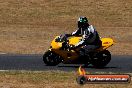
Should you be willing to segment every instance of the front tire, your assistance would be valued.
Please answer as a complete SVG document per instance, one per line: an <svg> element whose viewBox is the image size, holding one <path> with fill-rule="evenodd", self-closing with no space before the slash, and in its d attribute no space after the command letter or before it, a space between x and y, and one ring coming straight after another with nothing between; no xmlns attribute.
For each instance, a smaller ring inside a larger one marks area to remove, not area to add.
<svg viewBox="0 0 132 88"><path fill-rule="evenodd" d="M46 65L50 66L54 66L58 65L61 61L61 60L60 56L51 51L47 51L43 56L43 60Z"/></svg>
<svg viewBox="0 0 132 88"><path fill-rule="evenodd" d="M109 51L107 50L103 50L105 51L102 51L96 54L96 55L92 60L92 65L96 68L102 68L106 66L110 61L111 59L111 55Z"/></svg>

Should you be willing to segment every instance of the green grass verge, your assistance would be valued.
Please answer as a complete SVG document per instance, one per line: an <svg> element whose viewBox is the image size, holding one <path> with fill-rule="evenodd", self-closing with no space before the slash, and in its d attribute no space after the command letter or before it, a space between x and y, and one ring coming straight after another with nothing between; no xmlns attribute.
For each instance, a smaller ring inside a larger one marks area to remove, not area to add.
<svg viewBox="0 0 132 88"><path fill-rule="evenodd" d="M70 88L68 87L73 88L80 88L81 85L80 85L76 83L76 78L78 77L78 73L76 72L71 72L55 71L3 71L5 72L0 72L0 87L7 87L8 84L8 87L15 88L30 88L28 87L37 88ZM124 88L131 88L132 84L132 83L128 84L88 84L81 86L84 88L92 88L90 87L95 88L118 88L118 87L122 88L126 87ZM106 72L98 72L94 73L91 74L106 74L106 73ZM109 73L107 73L107 74L116 74L111 72ZM131 76L131 73L130 74Z"/></svg>

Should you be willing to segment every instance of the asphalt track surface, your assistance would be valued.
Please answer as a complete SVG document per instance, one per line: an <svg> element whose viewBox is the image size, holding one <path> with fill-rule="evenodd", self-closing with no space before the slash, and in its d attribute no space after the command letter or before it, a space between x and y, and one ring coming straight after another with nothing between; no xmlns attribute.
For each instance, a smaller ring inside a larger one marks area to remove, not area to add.
<svg viewBox="0 0 132 88"><path fill-rule="evenodd" d="M77 70L80 65L72 64L60 64L57 66L47 66L43 63L42 56L42 55L33 54L27 55L13 55L5 54L1 54L0 57L0 69L1 71L6 70L19 70L36 71L48 71L53 70L70 71L77 71ZM132 71L132 56L112 56L112 59L110 63L105 67L101 69L98 69L94 68L91 66L86 67L85 70L89 72L115 72L119 73L117 72L124 73L131 73Z"/></svg>

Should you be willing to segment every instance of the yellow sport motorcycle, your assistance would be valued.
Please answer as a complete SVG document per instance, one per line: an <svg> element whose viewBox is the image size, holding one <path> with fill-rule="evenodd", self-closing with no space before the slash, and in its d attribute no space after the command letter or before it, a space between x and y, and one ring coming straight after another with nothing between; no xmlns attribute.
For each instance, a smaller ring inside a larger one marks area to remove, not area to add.
<svg viewBox="0 0 132 88"><path fill-rule="evenodd" d="M71 64L84 64L85 66L89 66L87 65L91 64L95 67L98 68L106 66L110 61L111 59L111 55L109 51L106 49L113 45L114 42L113 41L111 38L101 38L102 44L102 46L92 52L89 53L89 55L80 56L79 50L84 46L81 46L77 48L73 49L69 49L69 46L74 45L75 45L82 40L82 36L70 36L66 38L65 36L56 36L51 43L51 45L48 51L47 50L43 56L43 60L46 65L50 66L54 66L60 64L58 63Z"/></svg>

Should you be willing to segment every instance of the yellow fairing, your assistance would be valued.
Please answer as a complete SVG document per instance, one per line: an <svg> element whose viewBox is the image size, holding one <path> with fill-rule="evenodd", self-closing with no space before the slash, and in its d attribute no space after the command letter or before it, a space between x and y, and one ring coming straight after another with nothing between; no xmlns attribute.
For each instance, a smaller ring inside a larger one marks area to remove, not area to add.
<svg viewBox="0 0 132 88"><path fill-rule="evenodd" d="M58 36L55 37L55 39L51 42L52 49L51 50L63 57L64 60L64 64L66 62L68 63L68 60L70 62L74 61L78 57L78 54L74 50L68 51L67 50L61 50L60 48L62 47L62 44L63 42L55 42L55 40ZM81 41L81 39L82 37L75 37L75 36L70 37L68 39L69 40L69 44L71 44L74 45L78 43L79 41ZM70 58L68 59L68 58ZM70 59L70 60L69 59Z"/></svg>
<svg viewBox="0 0 132 88"><path fill-rule="evenodd" d="M79 42L81 41L82 37L70 37L69 40L69 44L75 45Z"/></svg>
<svg viewBox="0 0 132 88"><path fill-rule="evenodd" d="M102 48L101 46L99 50L104 50L113 45L114 42L113 39L109 38L101 38L102 44Z"/></svg>
<svg viewBox="0 0 132 88"><path fill-rule="evenodd" d="M58 36L51 42L52 49L51 50L63 57L64 61L64 63L68 61L72 63L72 61L73 61L77 58L78 58L79 55L74 51L75 50L70 51L59 49L62 47L62 43L64 42L55 42L55 40ZM102 43L102 47L101 47L96 51L100 51L104 50L113 45L114 42L113 41L111 38L101 38ZM69 42L69 44L76 45L80 40L81 42L82 37L77 37L73 36L68 38ZM77 52L79 49L76 49Z"/></svg>
<svg viewBox="0 0 132 88"><path fill-rule="evenodd" d="M109 38L101 38L102 43L102 47L100 47L100 49L104 49L103 50L108 48L108 47L112 46L114 42L113 43L113 39ZM79 42L81 41L82 37L71 37L69 40L69 44L71 44L75 45Z"/></svg>
<svg viewBox="0 0 132 88"><path fill-rule="evenodd" d="M62 42L55 42L55 40L58 36L55 37L55 38L51 43L52 48L54 49L58 49L62 47Z"/></svg>
<svg viewBox="0 0 132 88"><path fill-rule="evenodd" d="M80 40L81 42L82 37L78 37L72 36L74 37L69 37L68 41L69 39L69 44L76 45ZM64 42L55 42L55 40L58 36L55 37L55 38L51 43L52 48L54 49L58 49L62 47L62 43Z"/></svg>

